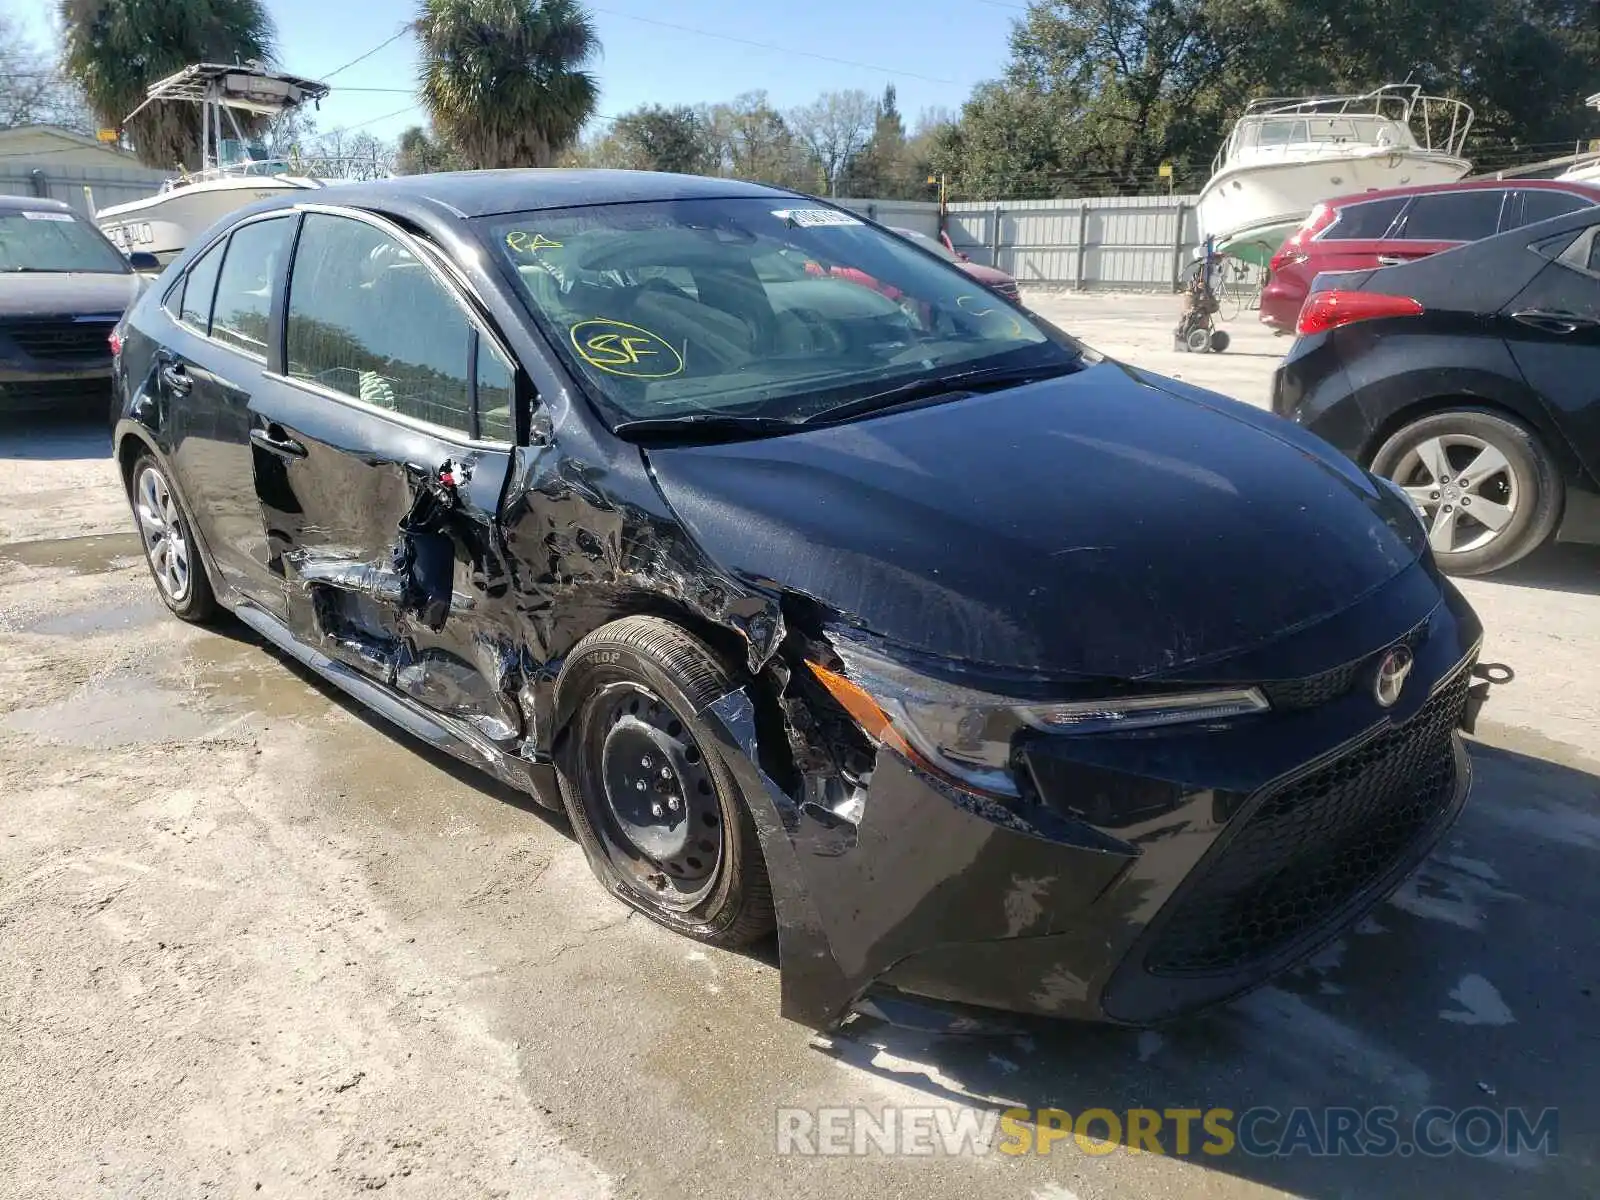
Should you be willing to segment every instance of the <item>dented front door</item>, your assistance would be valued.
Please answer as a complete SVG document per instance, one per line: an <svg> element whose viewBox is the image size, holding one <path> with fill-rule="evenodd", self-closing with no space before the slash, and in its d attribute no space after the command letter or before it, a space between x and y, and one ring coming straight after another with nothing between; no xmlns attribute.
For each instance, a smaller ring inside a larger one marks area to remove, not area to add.
<svg viewBox="0 0 1600 1200"><path fill-rule="evenodd" d="M519 711L509 695L514 641L503 628L506 581L496 516L512 453L510 363L469 315L461 299L422 258L422 249L382 222L334 213L308 212L299 232L284 305L282 371L269 373L251 403L252 462L273 563L286 580L290 623L298 639L444 714L461 719L497 743L511 743L521 735Z"/></svg>
<svg viewBox="0 0 1600 1200"><path fill-rule="evenodd" d="M496 509L509 466L509 451L426 433L397 421L347 408L332 399L284 387L253 405L263 438L255 441L256 482L272 551L287 580L290 622L297 638L440 711L466 720L498 743L521 735L515 706L500 687L507 674L502 638L484 626L495 623L497 600L505 594L505 575L496 526Z"/></svg>

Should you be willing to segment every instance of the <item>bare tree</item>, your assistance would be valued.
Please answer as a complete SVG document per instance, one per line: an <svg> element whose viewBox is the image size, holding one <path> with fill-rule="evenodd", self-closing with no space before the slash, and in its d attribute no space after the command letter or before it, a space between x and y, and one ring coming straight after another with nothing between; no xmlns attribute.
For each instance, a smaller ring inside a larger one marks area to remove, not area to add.
<svg viewBox="0 0 1600 1200"><path fill-rule="evenodd" d="M96 127L81 94L73 84L61 74L49 56L25 38L17 21L0 13L0 128L34 124L55 125L86 133L93 132Z"/></svg>
<svg viewBox="0 0 1600 1200"><path fill-rule="evenodd" d="M808 149L823 173L830 195L837 195L840 179L846 165L865 146L873 131L878 115L878 105L866 91L856 90L823 93L815 102L791 112L788 117L788 125Z"/></svg>

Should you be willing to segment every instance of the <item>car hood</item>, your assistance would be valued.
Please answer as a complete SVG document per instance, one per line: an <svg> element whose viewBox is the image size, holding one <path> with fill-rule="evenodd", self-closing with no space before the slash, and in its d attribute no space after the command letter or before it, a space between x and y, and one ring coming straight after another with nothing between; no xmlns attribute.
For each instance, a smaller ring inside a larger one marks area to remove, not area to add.
<svg viewBox="0 0 1600 1200"><path fill-rule="evenodd" d="M959 264L960 269L971 277L987 286L1009 285L1015 282L1012 276L1003 271L983 265L969 262L963 262Z"/></svg>
<svg viewBox="0 0 1600 1200"><path fill-rule="evenodd" d="M1424 547L1420 525L1401 500L1322 442L1287 422L1216 395L1106 361L1056 380L756 442L647 450L659 488L690 532L720 565L756 586L805 593L886 640L928 655L1056 677L1151 678L1250 649L1350 607L1416 562Z"/></svg>
<svg viewBox="0 0 1600 1200"><path fill-rule="evenodd" d="M120 314L140 295L144 281L140 275L80 272L60 273L19 273L0 273L0 317Z"/></svg>

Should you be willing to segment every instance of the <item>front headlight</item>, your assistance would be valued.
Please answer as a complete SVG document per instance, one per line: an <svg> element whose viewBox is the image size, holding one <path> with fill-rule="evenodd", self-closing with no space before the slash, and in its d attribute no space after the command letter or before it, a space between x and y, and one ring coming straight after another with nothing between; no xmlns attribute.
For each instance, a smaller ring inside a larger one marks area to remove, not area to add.
<svg viewBox="0 0 1600 1200"><path fill-rule="evenodd" d="M859 645L835 645L845 665L842 673L808 660L808 668L869 736L964 786L989 793L1014 797L1018 791L1010 765L1013 738L1027 728L1062 735L1080 735L1209 721L1264 711L1270 706L1258 688L1238 688L1137 695L1054 703L1021 703L1004 697L930 679Z"/></svg>

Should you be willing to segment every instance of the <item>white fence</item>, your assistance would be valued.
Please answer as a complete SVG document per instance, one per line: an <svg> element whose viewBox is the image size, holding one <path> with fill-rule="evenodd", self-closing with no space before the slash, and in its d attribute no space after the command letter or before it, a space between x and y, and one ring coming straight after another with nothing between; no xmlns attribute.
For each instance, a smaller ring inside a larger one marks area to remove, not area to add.
<svg viewBox="0 0 1600 1200"><path fill-rule="evenodd" d="M62 200L89 216L101 208L154 195L168 176L167 172L147 168L81 167L53 164L47 159L23 159L0 161L0 194L32 196Z"/></svg>
<svg viewBox="0 0 1600 1200"><path fill-rule="evenodd" d="M1193 262L1200 240L1193 195L950 203L945 224L952 243L976 262L1000 268L1027 286L1071 287L1080 290L1175 290ZM840 202L882 223L937 233L939 207L931 202L852 199Z"/></svg>

